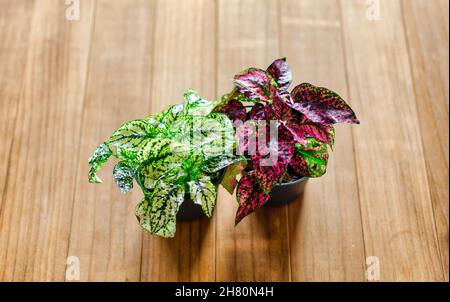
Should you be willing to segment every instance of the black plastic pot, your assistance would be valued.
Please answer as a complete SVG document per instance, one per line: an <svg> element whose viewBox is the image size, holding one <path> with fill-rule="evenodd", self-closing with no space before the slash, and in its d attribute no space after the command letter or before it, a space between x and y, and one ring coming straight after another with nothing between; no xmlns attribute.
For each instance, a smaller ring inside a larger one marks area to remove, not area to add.
<svg viewBox="0 0 450 302"><path fill-rule="evenodd" d="M203 211L200 205L196 204L187 196L186 197L184 201L181 205L177 214L177 221L189 221L197 219L203 216Z"/></svg>
<svg viewBox="0 0 450 302"><path fill-rule="evenodd" d="M277 184L273 189L271 193L271 197L267 203L268 206L278 206L287 204L294 201L300 197L303 193L308 179L308 177L306 177L287 183Z"/></svg>

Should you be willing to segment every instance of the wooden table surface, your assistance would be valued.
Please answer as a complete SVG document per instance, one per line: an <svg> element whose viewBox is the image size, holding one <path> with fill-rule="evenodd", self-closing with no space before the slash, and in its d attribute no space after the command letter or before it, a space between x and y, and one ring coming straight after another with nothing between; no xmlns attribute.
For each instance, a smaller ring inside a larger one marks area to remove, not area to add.
<svg viewBox="0 0 450 302"><path fill-rule="evenodd" d="M447 0L240 0L81 0L79 20L75 20L77 1L41 0L0 0L0 129L3 137L0 149L0 280L66 281L66 259L79 259L80 280L149 281L167 280L270 281L366 281L366 269L379 264L379 280L449 280L449 128L449 5ZM127 195L120 194L111 177L111 163L100 174L105 181L101 186L87 183L88 158L98 144L125 121L144 117L182 100L183 91L192 87L211 100L231 90L233 75L248 66L265 67L275 59L286 55L293 69L294 83L309 82L336 90L351 104L362 123L358 126L337 126L337 142L326 176L309 181L304 197L286 207L264 208L234 228L234 216L237 206L232 197L221 187L213 219L179 223L176 237L169 241L142 232L134 215L134 207L141 197L139 190Z"/></svg>

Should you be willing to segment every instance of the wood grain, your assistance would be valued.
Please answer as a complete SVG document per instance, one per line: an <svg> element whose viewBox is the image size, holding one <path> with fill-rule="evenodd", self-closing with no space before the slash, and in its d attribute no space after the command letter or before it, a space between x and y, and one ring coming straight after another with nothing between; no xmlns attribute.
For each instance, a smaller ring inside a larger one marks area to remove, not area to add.
<svg viewBox="0 0 450 302"><path fill-rule="evenodd" d="M364 245L358 195L358 190L352 139L351 126L336 126L336 144L332 153L327 174L321 178L309 180L306 191L302 198L289 206L290 238L292 277L294 281L363 281L365 269ZM309 1L290 1L281 1L281 26L282 37L281 42L283 55L287 56L293 72L295 85L306 82L336 90L344 99L348 99L343 41L342 41L339 3L333 0Z"/></svg>
<svg viewBox="0 0 450 302"><path fill-rule="evenodd" d="M69 256L77 256L80 260L81 280L109 281L138 281L140 277L141 261L142 233L134 215L134 207L143 198L138 187L127 195L121 194L111 177L111 173L114 163L108 163L99 174L104 180L103 185L92 185L87 182L88 167L87 160L97 146L125 121L145 117L150 107L152 42L154 7L154 1L128 0L118 3L105 0L98 0L91 49L90 62L79 154L76 193L75 193Z"/></svg>
<svg viewBox="0 0 450 302"><path fill-rule="evenodd" d="M373 3L362 0L161 0L81 1L81 20L67 20L65 2L53 0L0 0L0 130L3 135L0 152L0 281L64 281L67 256L79 257L81 281L365 281L366 257L375 256L380 259L381 281L448 281L449 113L449 6L446 0L380 0L380 20L369 20L366 16ZM111 176L114 162L108 163L99 174L105 183L93 186L87 182L87 160L97 146L125 121L141 118L182 101L182 93L189 88L197 89L207 99L217 98L232 90L232 75L249 66L264 68L281 56L287 56L293 70L295 84L306 82L328 87L340 93L353 107L362 123L357 126L338 126L335 148L325 177L309 181L304 197L286 207L260 209L235 227L234 218L237 207L235 199L220 186L218 202L213 218L178 223L176 238L169 240L155 237L140 229L134 215L134 207L143 196L138 187L127 195L120 194Z"/></svg>
<svg viewBox="0 0 450 302"><path fill-rule="evenodd" d="M4 191L8 177L9 164L10 164L11 145L14 138L14 128L16 123L17 111L22 85L27 55L35 2L33 1L22 2L17 5L12 5L14 1L0 1L0 41L3 41L0 45L0 105L2 109L0 112L1 123L0 124L0 131L3 136L3 140L0 146L0 178L0 205L4 198ZM2 208L0 206L0 213Z"/></svg>
<svg viewBox="0 0 450 302"><path fill-rule="evenodd" d="M156 3L153 67L153 80L151 98L151 112L158 112L164 109L170 104L183 102L183 92L190 88L196 89L202 96L208 99L213 99L215 95L215 2L207 0L186 0L182 1L172 0L160 0ZM144 234L142 261L142 271L141 280L146 281L206 281L214 279L215 269L215 234L214 221L204 217L200 220L189 222L178 222L176 236L171 240L155 237L148 233Z"/></svg>
<svg viewBox="0 0 450 302"><path fill-rule="evenodd" d="M434 1L434 5L430 5L428 1L414 0L412 1L403 1L403 12L415 91L417 108L419 116L426 165L434 212L443 268L445 273L446 282L449 280L449 256L448 252L449 242L449 189L448 185L449 173L449 130L448 126L449 120L448 104L449 98L449 31L448 27L449 15L449 1Z"/></svg>
<svg viewBox="0 0 450 302"><path fill-rule="evenodd" d="M82 8L83 21L69 23L65 18L65 6L63 2L46 1L42 0L35 3L31 34L20 96L17 106L17 121L13 131L14 139L11 146L8 171L8 179L3 196L1 207L0 232L0 270L2 280L63 280L67 253L67 244L70 231L70 218L75 184L77 149L87 67L93 6L87 3ZM24 28L22 32L26 39L28 30Z"/></svg>
<svg viewBox="0 0 450 302"><path fill-rule="evenodd" d="M380 20L369 21L365 14L367 7L366 2L343 0L342 11L351 102L362 123L353 129L355 142L355 153L358 177L366 255L380 257L381 280L442 280L443 276L434 224L434 220L419 125L419 117L414 100L414 91L399 1L384 1L380 8Z"/></svg>
<svg viewBox="0 0 450 302"><path fill-rule="evenodd" d="M216 280L221 281L231 281L235 280L248 281L272 281L290 280L287 211L287 207L269 208L261 209L245 219L235 228L234 219L237 207L234 197L230 196L225 190L221 190L216 211L217 230ZM218 96L229 92L232 88L232 77L241 70L250 66L264 68L270 64L272 60L280 56L279 50L279 36L277 3L273 1L219 1L218 54Z"/></svg>

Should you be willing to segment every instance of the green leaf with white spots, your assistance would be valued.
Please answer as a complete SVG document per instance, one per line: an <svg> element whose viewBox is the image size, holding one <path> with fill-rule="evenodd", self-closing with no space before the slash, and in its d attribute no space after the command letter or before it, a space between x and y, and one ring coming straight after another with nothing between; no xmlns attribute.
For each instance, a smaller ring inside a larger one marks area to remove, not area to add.
<svg viewBox="0 0 450 302"><path fill-rule="evenodd" d="M147 140L153 136L153 127L149 124L147 120L136 120L124 124L117 130L113 134L105 143L112 149L117 148L122 148L129 152L137 152Z"/></svg>
<svg viewBox="0 0 450 302"><path fill-rule="evenodd" d="M146 194L143 200L137 206L135 212L140 224L143 228L151 233L167 238L171 238L174 236L176 229L176 217L179 207L184 200L185 193L183 185L177 185L160 181L154 191L150 194Z"/></svg>
<svg viewBox="0 0 450 302"><path fill-rule="evenodd" d="M189 152L189 146L179 143L167 138L154 138L156 139L151 139L145 142L141 149L137 152L137 156L136 158L139 163L156 160L166 157L173 154L184 154Z"/></svg>
<svg viewBox="0 0 450 302"><path fill-rule="evenodd" d="M195 180L200 176L198 175L203 174L201 171L202 166L204 161L205 160L203 155L195 149L193 149L189 157L188 157L184 160L182 164L182 168L186 173L188 180Z"/></svg>
<svg viewBox="0 0 450 302"><path fill-rule="evenodd" d="M216 199L217 195L216 187L211 181L209 177L205 176L195 181L188 181L190 196L193 202L201 206L204 213L209 217L211 217L216 203Z"/></svg>
<svg viewBox="0 0 450 302"><path fill-rule="evenodd" d="M173 122L167 132L168 136L170 136L173 140L188 146L191 145L192 139L192 133L193 123L194 117L190 116L185 116L181 119L179 119Z"/></svg>
<svg viewBox="0 0 450 302"><path fill-rule="evenodd" d="M231 121L224 114L214 114L207 117L195 118L193 123L192 138L192 143L195 148L201 149L205 156L210 157L218 156L231 153L235 143L234 130Z"/></svg>
<svg viewBox="0 0 450 302"><path fill-rule="evenodd" d="M224 114L212 114L206 117L200 116L186 116L182 119L174 122L168 132L173 140L185 145L190 145L197 149L202 151L207 156L214 156L232 152L235 140L234 135L234 129L230 120Z"/></svg>
<svg viewBox="0 0 450 302"><path fill-rule="evenodd" d="M149 115L146 119L149 124L154 127L157 127L160 122L159 117L156 115Z"/></svg>
<svg viewBox="0 0 450 302"><path fill-rule="evenodd" d="M122 192L127 192L131 190L135 178L146 196L136 208L136 214L143 228L156 235L166 237L173 237L176 229L176 214L185 197L185 190L189 189L193 201L201 205L206 215L211 216L216 202L216 186L210 181L219 174L220 170L237 160L232 154L234 146L234 129L232 123L226 115L218 113L211 113L214 104L203 99L195 91L189 91L185 94L186 104L173 105L159 114L149 116L142 120L131 121L123 125L113 133L112 137L99 147L94 155L90 160L90 168L89 180L95 182L101 182L95 174L112 154L121 161L113 169L114 179Z"/></svg>
<svg viewBox="0 0 450 302"><path fill-rule="evenodd" d="M217 121L221 124L221 128L222 136L221 135L222 143L223 147L222 154L228 154L232 153L235 146L235 132L232 121L229 119L227 115L218 113L213 113L208 116L208 117Z"/></svg>
<svg viewBox="0 0 450 302"><path fill-rule="evenodd" d="M202 169L203 171L209 173L213 173L221 170L232 164L243 161L245 161L245 157L241 156L236 156L232 154L226 155L228 154L223 154L225 155L221 155L213 157L205 161L205 162Z"/></svg>
<svg viewBox="0 0 450 302"><path fill-rule="evenodd" d="M159 181L164 178L169 178L170 175L173 180L173 175L182 176L184 172L181 168L182 165L187 156L188 155L176 154L172 154L170 155L148 163L139 168L138 172L138 176L139 180L146 190L153 190Z"/></svg>
<svg viewBox="0 0 450 302"><path fill-rule="evenodd" d="M97 173L100 169L106 162L112 154L111 150L110 150L106 144L102 143L101 145L97 147L94 153L89 159L89 174L88 178L90 183L102 183L102 181L97 175Z"/></svg>
<svg viewBox="0 0 450 302"><path fill-rule="evenodd" d="M206 100L201 97L196 91L192 90L188 90L188 91L184 93L185 103L185 112L187 115L198 116L204 116L209 114L214 108L214 103Z"/></svg>
<svg viewBox="0 0 450 302"><path fill-rule="evenodd" d="M175 104L177 105L172 105L161 113L155 116L154 119L158 121L160 125L163 125L166 129L169 128L172 123L180 118L184 116L184 108L183 104Z"/></svg>
<svg viewBox="0 0 450 302"><path fill-rule="evenodd" d="M128 165L134 169L137 168L138 164L136 160L136 154L135 152L131 152L121 147L118 147L115 155L118 159L124 162Z"/></svg>
<svg viewBox="0 0 450 302"><path fill-rule="evenodd" d="M132 189L133 185L133 181L135 173L134 169L125 162L121 162L117 163L114 168L113 171L114 178L117 185L122 193L127 193Z"/></svg>

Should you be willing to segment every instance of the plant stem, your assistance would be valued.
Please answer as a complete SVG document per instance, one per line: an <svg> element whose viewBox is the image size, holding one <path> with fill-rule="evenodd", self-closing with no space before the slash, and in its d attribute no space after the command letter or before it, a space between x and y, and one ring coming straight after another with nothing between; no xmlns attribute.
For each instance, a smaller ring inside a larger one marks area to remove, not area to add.
<svg viewBox="0 0 450 302"><path fill-rule="evenodd" d="M233 97L236 92L238 92L238 90L235 86L232 91L226 95L226 98L227 100Z"/></svg>

